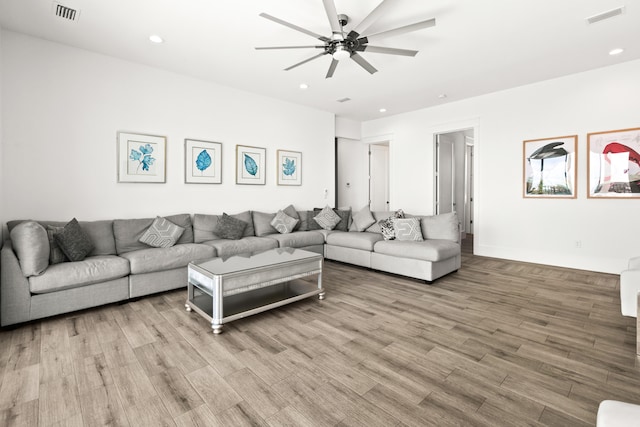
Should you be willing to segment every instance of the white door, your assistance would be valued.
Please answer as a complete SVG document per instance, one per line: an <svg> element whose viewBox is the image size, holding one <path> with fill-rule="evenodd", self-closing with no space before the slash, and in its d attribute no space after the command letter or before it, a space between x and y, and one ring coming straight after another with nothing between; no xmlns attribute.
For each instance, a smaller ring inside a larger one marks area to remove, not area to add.
<svg viewBox="0 0 640 427"><path fill-rule="evenodd" d="M388 144L371 144L369 152L369 181L370 209L373 211L389 211L389 149Z"/></svg>
<svg viewBox="0 0 640 427"><path fill-rule="evenodd" d="M450 141L442 135L436 135L436 174L435 172L436 187L435 210L436 214L448 213L456 211L456 188L455 165L455 149L453 141Z"/></svg>
<svg viewBox="0 0 640 427"><path fill-rule="evenodd" d="M473 138L471 142L467 141L465 147L465 199L465 208L464 210L465 214L464 229L465 233L473 234L473 160Z"/></svg>

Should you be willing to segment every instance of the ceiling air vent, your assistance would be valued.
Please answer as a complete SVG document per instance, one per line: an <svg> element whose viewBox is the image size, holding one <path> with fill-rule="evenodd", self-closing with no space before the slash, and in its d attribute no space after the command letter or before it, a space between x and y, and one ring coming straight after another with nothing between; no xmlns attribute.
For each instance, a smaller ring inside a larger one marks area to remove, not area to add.
<svg viewBox="0 0 640 427"><path fill-rule="evenodd" d="M617 8L586 18L587 23L589 24L593 24L597 22L601 21L620 15L624 12L624 6L622 6Z"/></svg>
<svg viewBox="0 0 640 427"><path fill-rule="evenodd" d="M59 17L69 21L75 22L79 19L80 11L63 5L59 3L54 2L53 5L54 14Z"/></svg>
<svg viewBox="0 0 640 427"><path fill-rule="evenodd" d="M346 98L338 99L337 102L343 103L351 100L352 99L348 97L344 97Z"/></svg>

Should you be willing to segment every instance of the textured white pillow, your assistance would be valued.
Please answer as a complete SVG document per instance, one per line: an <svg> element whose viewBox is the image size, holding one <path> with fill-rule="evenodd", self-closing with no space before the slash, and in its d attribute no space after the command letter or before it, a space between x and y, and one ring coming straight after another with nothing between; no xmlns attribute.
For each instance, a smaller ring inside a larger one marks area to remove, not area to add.
<svg viewBox="0 0 640 427"><path fill-rule="evenodd" d="M296 219L288 215L281 210L279 210L270 224L281 234L291 233L300 220Z"/></svg>
<svg viewBox="0 0 640 427"><path fill-rule="evenodd" d="M153 247L160 248L165 248L173 246L178 240L183 233L185 229L173 223L165 218L157 217L152 224L143 234L140 238L139 241Z"/></svg>
<svg viewBox="0 0 640 427"><path fill-rule="evenodd" d="M423 241L423 238L419 218L392 218L394 234L397 240L412 241Z"/></svg>
<svg viewBox="0 0 640 427"><path fill-rule="evenodd" d="M314 219L323 229L328 230L333 230L337 224L342 220L328 205L321 210L319 214L314 217Z"/></svg>

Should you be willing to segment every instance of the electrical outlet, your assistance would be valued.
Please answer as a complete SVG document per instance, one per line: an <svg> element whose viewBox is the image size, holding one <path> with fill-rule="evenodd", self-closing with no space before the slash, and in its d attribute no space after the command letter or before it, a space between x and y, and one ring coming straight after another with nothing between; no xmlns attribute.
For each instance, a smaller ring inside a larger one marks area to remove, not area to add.
<svg viewBox="0 0 640 427"><path fill-rule="evenodd" d="M576 240L578 241L575 241L575 247L578 248L582 248L582 242L580 240Z"/></svg>
<svg viewBox="0 0 640 427"><path fill-rule="evenodd" d="M328 189L324 189L324 199L327 199L328 197Z"/></svg>

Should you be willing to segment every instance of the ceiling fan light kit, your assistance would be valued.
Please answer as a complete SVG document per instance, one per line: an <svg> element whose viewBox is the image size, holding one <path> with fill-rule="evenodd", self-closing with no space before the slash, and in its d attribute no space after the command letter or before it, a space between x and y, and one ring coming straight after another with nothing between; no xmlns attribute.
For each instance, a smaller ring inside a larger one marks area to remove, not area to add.
<svg viewBox="0 0 640 427"><path fill-rule="evenodd" d="M320 40L324 44L312 46L290 46L258 47L254 49L261 50L286 49L322 49L322 52L284 69L287 71L326 55L332 55L332 60L325 78L332 78L339 61L351 59L371 74L378 71L359 53L368 52L405 56L415 56L419 51L368 45L370 41L375 41L435 26L437 20L431 19L373 34L367 35L366 31L373 23L379 19L392 4L394 0L384 0L372 11L352 30L347 33L344 28L350 20L347 15L337 13L334 0L323 0L324 8L328 18L332 33L331 37L326 37L265 13L261 13L260 16L282 25Z"/></svg>

